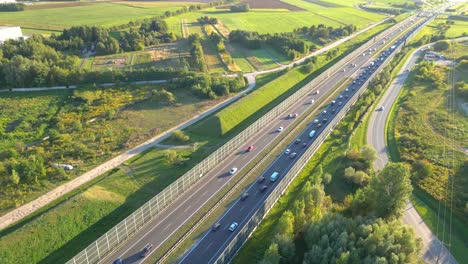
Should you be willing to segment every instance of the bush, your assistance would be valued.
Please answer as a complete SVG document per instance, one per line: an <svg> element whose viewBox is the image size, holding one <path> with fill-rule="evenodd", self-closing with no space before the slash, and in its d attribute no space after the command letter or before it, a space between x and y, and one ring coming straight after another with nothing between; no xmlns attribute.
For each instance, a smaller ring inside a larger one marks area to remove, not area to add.
<svg viewBox="0 0 468 264"><path fill-rule="evenodd" d="M190 140L190 137L183 132L184 131L179 130L175 130L172 134L171 138L179 142L184 143Z"/></svg>
<svg viewBox="0 0 468 264"><path fill-rule="evenodd" d="M447 50L450 46L450 43L448 41L443 40L436 42L433 46L435 51L443 51Z"/></svg>
<svg viewBox="0 0 468 264"><path fill-rule="evenodd" d="M0 12L11 12L20 11L24 11L25 5L26 4L20 3L2 3L4 4L0 4Z"/></svg>
<svg viewBox="0 0 468 264"><path fill-rule="evenodd" d="M233 12L249 12L250 10L250 5L248 4L241 4L239 5L235 5L231 6L230 11Z"/></svg>

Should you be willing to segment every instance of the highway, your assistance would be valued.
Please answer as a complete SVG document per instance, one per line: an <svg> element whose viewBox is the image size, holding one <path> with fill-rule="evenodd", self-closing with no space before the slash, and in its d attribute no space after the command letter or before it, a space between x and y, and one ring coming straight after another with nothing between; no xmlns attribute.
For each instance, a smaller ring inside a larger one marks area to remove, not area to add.
<svg viewBox="0 0 468 264"><path fill-rule="evenodd" d="M338 83L346 78L353 77L359 69L370 61L368 51L365 56L361 55L346 63L344 68L334 73L330 73L329 78L315 89L320 91L318 94L312 93L304 98L285 112L283 116L280 116L266 127L255 135L251 141L246 143L233 152L231 157L226 158L226 162L216 167L204 176L204 180L198 182L188 191L184 193L170 206L151 220L147 225L124 243L101 262L106 263L111 263L116 259L121 258L124 263L140 263L150 256L140 257L141 252L145 245L149 243L153 244L153 251L160 246L175 232L213 196L238 174L231 175L227 172L235 166L240 171L258 154L270 144L280 133L275 131L281 126L286 130L294 122L295 118L287 118L288 113L297 113L300 115L312 106L311 100L319 101ZM283 157L278 164L274 164L269 168L272 170L278 170L282 173L290 166L292 159ZM299 156L305 150L301 143L292 147L293 151ZM380 40L375 42L371 48L378 48L382 46L382 41ZM256 194L252 193L251 197L246 200L247 204L255 199ZM246 149L251 145L255 146L253 151L247 153ZM331 113L321 116L320 123L324 117L331 119ZM355 68L347 64L354 63ZM405 27L411 25L407 21ZM396 27L402 27L401 23ZM321 129L317 128L317 134ZM238 208L243 212L244 208ZM395 27L390 28L391 32ZM268 194L267 190L264 194Z"/></svg>
<svg viewBox="0 0 468 264"><path fill-rule="evenodd" d="M367 142L377 150L378 157L374 164L374 170L381 170L389 160L386 146L385 131L386 122L392 106L396 100L400 91L404 84L408 76L410 71L416 63L421 53L421 48L414 52L411 56L405 63L401 70L397 75L392 83L380 100L378 106L384 106L384 111L374 111L371 116L369 121L372 125L368 127L367 136ZM410 200L408 201L403 218L404 223L413 227L418 235L422 240L423 248L423 258L426 263L437 263L456 264L457 261L429 228L413 206Z"/></svg>
<svg viewBox="0 0 468 264"><path fill-rule="evenodd" d="M358 65L354 68L348 66L346 70L350 70L357 75L353 82L342 91L335 100L326 107L324 111L318 114L315 119L305 130L301 132L300 136L289 145L288 149L297 153L296 157L292 158L284 153L278 156L274 162L264 171L260 177L265 177L264 181L260 183L253 183L246 192L249 193L249 197L244 200L238 199L225 213L218 221L220 227L217 231L208 230L188 252L181 258L180 263L186 264L209 263L214 263L229 243L235 236L242 226L246 224L253 214L259 210L266 210L263 205L268 196L278 184L279 180L274 181L270 181L270 176L275 172L279 173L279 177L286 174L294 164L297 159L301 156L319 134L324 132L322 123L325 123L333 119L340 109L351 96L362 87L363 82L369 78L377 68L397 47L403 43L405 37L415 30L421 23L413 22L417 25L408 32L401 38L387 40L388 46L393 45L392 47L387 48L374 58L370 59L367 57L361 56L356 60L352 62ZM336 73L328 82L335 83L339 81L340 73ZM372 48L382 45L382 41L376 41ZM229 230L233 223L237 223L237 227L233 230ZM309 135L314 129L315 133L312 139ZM307 142L307 147L303 147L302 142ZM267 186L265 190L261 191L263 186ZM301 142L296 144L298 138ZM303 102L298 102L298 107Z"/></svg>

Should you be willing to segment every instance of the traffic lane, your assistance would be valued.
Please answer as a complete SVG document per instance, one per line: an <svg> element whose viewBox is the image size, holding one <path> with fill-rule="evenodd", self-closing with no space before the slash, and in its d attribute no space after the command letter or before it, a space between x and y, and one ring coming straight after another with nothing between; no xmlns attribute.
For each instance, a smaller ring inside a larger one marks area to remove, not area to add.
<svg viewBox="0 0 468 264"><path fill-rule="evenodd" d="M201 195L197 192L193 193L180 204L177 205L176 209L155 224L148 235L152 235L153 232L155 236L165 239L170 236L168 227L177 225L181 222L185 222L187 219L187 209L192 207L199 208L206 202L206 195L207 193L205 189L212 190L217 190L225 185L232 177L228 172L230 168L239 164L245 164L252 159L252 155L242 155L245 154L254 154L246 151L248 146L246 145L234 154L238 157L231 163L227 164L223 164L224 167L220 169L219 168L215 171L220 171L217 175L212 178L205 176L205 178L210 178L200 191L205 190ZM144 238L130 248L127 249L122 255L124 259L133 260L133 253L140 251L146 244L151 242L155 244L155 248L159 247L164 241L159 241L153 238L148 240ZM267 143L279 134L275 132L270 137L266 136L260 137ZM259 152L268 144L255 144L258 146L253 149ZM289 124L293 120L286 120ZM215 193L210 190L209 194ZM243 166L238 169L242 170ZM224 184L220 187L218 186Z"/></svg>
<svg viewBox="0 0 468 264"><path fill-rule="evenodd" d="M307 148L302 148L298 150L298 156L294 159L290 159L289 156L280 154L276 160L274 165L267 169L262 176L268 180L270 175L274 172L279 172L280 176L277 181L273 182L269 181L268 188L264 193L260 192L259 188L263 184L252 184L248 191L250 193L254 192L256 197L249 202L246 202L250 197L243 201L238 200L233 205L221 219L220 221L221 225L225 226L224 233L211 235L209 231L193 248L202 248L201 255L197 250L197 253L191 254L194 250L188 253L182 261L182 263L211 263L214 258L218 256L220 251L230 239L229 238L237 232L246 220L250 218L251 216L273 190L276 185L279 181L289 170L291 166L295 163L295 159L299 158L303 154ZM308 130L312 129L314 125L310 125L303 131L299 137L312 143L316 138L311 139L308 135ZM233 232L228 231L228 227L234 222L239 223L239 227ZM226 237L226 229L228 234L228 240L221 244ZM248 214L242 217L246 210L250 210ZM217 250L215 254L212 254L213 250ZM323 126L318 129L323 130ZM206 238L210 235L209 239Z"/></svg>
<svg viewBox="0 0 468 264"><path fill-rule="evenodd" d="M219 241L216 241L216 237L211 237L210 235L210 240L203 238L201 240L194 248L205 248L200 255L195 254L191 254L195 250L191 250L182 261L184 263L200 263L200 261L206 261L209 256L204 256L209 252L204 245L203 243L208 243L208 246L215 245L220 245ZM236 202L220 220L230 221L228 220L234 221L235 218L239 218L240 213L238 209L236 212L236 208L237 203ZM324 117L333 118L335 114L325 113L322 112L321 116ZM304 139L307 132L305 129L299 138ZM354 90L352 89L347 91L350 95L355 93L359 89ZM269 173L273 173L271 170L267 170L263 177L267 177ZM283 172L283 174L288 171L293 162L290 162L290 165ZM216 257L218 253L214 253L216 254L210 258L209 263ZM340 98L344 101L347 101L350 96L345 97ZM369 77L377 69L373 69L368 72L370 72ZM236 233L232 232L225 243L226 243L230 240L229 237ZM249 218L245 216L240 225L242 228L242 222ZM219 248L217 252L224 247L224 242ZM315 128L320 132L316 132L319 134L323 128ZM300 151L297 158L299 158L304 151ZM278 166L286 167L286 164L280 164ZM274 189L274 185L270 188L270 192ZM311 129L314 125L312 125L307 128ZM354 85L350 85L347 87L351 87ZM229 224L229 222L226 226L226 229ZM331 107L328 105L327 109ZM245 208L246 205L241 208ZM255 206L254 208L251 210L255 210ZM215 243L212 242L215 240ZM206 234L209 235L209 233Z"/></svg>
<svg viewBox="0 0 468 264"><path fill-rule="evenodd" d="M350 74L343 74L336 72L335 73L333 77L335 78L331 78L328 80L332 81L336 78L337 80L343 77L343 75L345 76L347 75L351 75L352 73ZM363 56L361 59L360 55L357 59L357 62L353 62L357 64L358 62L360 64L366 62L368 59ZM143 246L145 245L140 245L140 247ZM357 72L355 71L359 68L357 68L354 72ZM225 174L224 177L226 176ZM345 65L344 67L346 67ZM266 139L265 141L267 141Z"/></svg>
<svg viewBox="0 0 468 264"><path fill-rule="evenodd" d="M138 252L149 243L156 245L155 248L159 247L167 238L171 230L167 227L174 226L180 226L179 221L187 219L187 208L193 207L196 208L200 208L206 202L205 197L208 192L204 191L200 198L194 200L194 196L197 192L193 193L181 203L172 205L178 206L169 215L165 215L163 219L155 218L155 224L152 224L153 227L146 236L155 235L150 239L141 238L129 248L118 250L113 256L109 257L109 261L117 258L120 256L130 263L134 262L134 252ZM285 127L289 126L295 119L282 117L277 120L276 125L271 126L269 130L271 131L267 136L259 137L258 136L259 142L253 142L253 144L257 146L253 150L258 153L264 149L262 146L266 146L270 142L279 134L273 130L281 125ZM217 176L218 180L219 181L212 184L200 186L204 188L202 189L216 190L220 188L221 178L230 178L227 171L236 164L242 163L243 164L247 163L253 157L244 155L244 158L236 159L231 163L225 166ZM238 150L235 154L237 157L247 153L246 150L250 144L248 144ZM311 106L303 105L298 105L296 111L301 112L306 110ZM323 96L319 94L312 96L318 100ZM179 208L186 208L183 210L176 210ZM208 193L211 194L214 192L210 191ZM209 176L205 176L205 178L210 178ZM207 179L211 182L212 182L212 179ZM214 170L218 171L221 169L216 169ZM268 137L269 134L273 137ZM154 239L159 237L161 239Z"/></svg>
<svg viewBox="0 0 468 264"><path fill-rule="evenodd" d="M196 251L189 252L181 261L181 263L211 263L216 256L219 255L219 250L223 248L228 240L223 243L226 237L230 237L236 234L240 229L245 220L247 220L259 205L263 203L266 198L274 189L274 187L279 181L272 182L267 178L264 183L257 183L250 186L248 190L249 194L252 193L246 200L242 201L238 199L228 211L230 213L223 215L219 222L223 227L216 231L208 231L205 235L194 248L201 248L201 251L197 251L194 255L189 253ZM280 155L278 160L280 162L275 164L279 167L270 167L264 175L271 174L277 170L280 174L281 178L289 168L285 168L291 164L288 157L281 157ZM239 223L239 226L232 232L228 230L230 225L234 222ZM268 188L263 192L260 191L260 187L267 184ZM247 217L239 217L239 215L243 215L248 210ZM208 235L210 239L205 239ZM212 253L216 250L215 254Z"/></svg>
<svg viewBox="0 0 468 264"><path fill-rule="evenodd" d="M239 199L234 203L220 219L219 222L224 227L225 232L233 222L241 223L238 225L242 227L242 223L250 217L250 213L243 217L238 217L246 210L250 210L251 213L258 207L251 202L247 202L249 199L261 202L273 191L280 178L284 176L297 159L307 150L307 148L297 147L297 154L296 158L292 159L287 155L281 153L274 162L262 175L267 183L256 184L252 184L247 191L249 194L254 193L257 199L250 199L251 194L246 200L242 201ZM220 243L225 236L215 232L212 235L210 231L208 231L182 260L182 263L210 263L212 259L208 260L209 254L211 254L213 249L218 251L224 247L224 245ZM308 132L316 124L311 124L303 131L299 137L310 144L316 139L308 137ZM278 180L274 182L268 181L270 175L275 172L279 172L279 176ZM202 248L201 254L196 253L195 255L191 254L195 248ZM268 190L262 193L258 188L264 185L268 186ZM292 143L290 146L291 149L295 149L293 146L297 144ZM324 130L323 126L317 129L320 130ZM230 234L229 236L233 235L237 229L235 231ZM210 258L218 256L216 254ZM209 239L206 238L210 235Z"/></svg>

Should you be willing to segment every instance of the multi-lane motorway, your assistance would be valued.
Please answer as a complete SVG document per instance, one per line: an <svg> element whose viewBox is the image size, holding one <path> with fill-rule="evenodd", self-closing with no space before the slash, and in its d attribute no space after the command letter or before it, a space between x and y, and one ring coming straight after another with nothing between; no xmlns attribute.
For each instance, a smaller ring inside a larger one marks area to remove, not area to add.
<svg viewBox="0 0 468 264"><path fill-rule="evenodd" d="M289 113L303 114L308 108L312 107L311 100L319 101L325 96L340 82L347 78L355 76L357 71L362 71L362 67L370 62L369 51L348 62L342 69L330 74L328 79L316 87L315 91L320 93L313 92L304 98L285 112L284 116L280 116L253 137L251 141L246 143L233 152L231 157L226 158L226 162L216 167L205 176L203 181L197 182L190 191L184 193L169 207L154 218L140 231L104 260L103 263L110 263L116 259L122 259L123 263L139 263L145 260L148 256L141 258L141 250L149 243L153 244L153 250L159 247L175 232L213 196L237 174L229 175L229 169L236 167L240 171L258 154L270 144L281 132L275 132L280 127L284 127L285 131L294 122L296 118L286 118ZM295 160L307 149L302 146L303 142L310 142L309 131L301 137L301 143L292 145L291 152L297 152L297 157L293 159L283 153L270 167L268 172L277 171L283 175ZM262 185L270 185L264 193L252 192L250 196L238 210L244 214L248 214L247 208L254 208L260 197L265 197L273 186L266 181ZM384 45L382 39L376 40L370 49L378 49L385 45L400 32L399 28L408 27L411 23L406 22L393 27L388 31L395 31L386 35ZM334 114L330 107L329 113L321 115L318 123L323 124L324 119L332 120ZM353 91L342 92L342 101L346 101L346 96L350 96ZM227 223L223 223L219 231L212 234L221 234L227 227ZM335 111L339 110L339 99L334 106ZM250 152L246 151L251 144L256 147ZM322 127L316 127L316 134L320 133ZM219 243L218 248L223 243ZM199 251L191 250L195 253Z"/></svg>
<svg viewBox="0 0 468 264"><path fill-rule="evenodd" d="M264 178L263 182L252 184L246 192L250 194L245 200L238 199L217 222L221 225L217 231L208 230L204 235L189 251L179 262L186 264L191 263L214 263L238 231L257 210L265 209L263 206L265 200L280 180L270 181L270 178L273 173L279 173L279 177L286 174L294 164L295 161L301 156L314 140L318 134L322 133L326 123L333 119L335 115L352 95L360 89L363 84L386 59L390 53L394 52L398 46L404 42L405 38L415 30L420 24L415 22L417 25L410 30L402 37L394 41L390 38L388 41L389 47L378 56L371 60L360 58L351 63L358 65L355 67L349 66L343 70L357 71L357 76L351 84L342 91L335 100L327 106L305 130L301 132L300 136L291 143L288 148L291 153L297 153L293 159L290 154L284 153L278 156L274 162L264 171L260 177ZM380 40L372 47L368 51L372 51L384 43ZM312 130L314 135L310 137ZM305 142L307 146L303 146ZM261 187L266 186L266 189Z"/></svg>

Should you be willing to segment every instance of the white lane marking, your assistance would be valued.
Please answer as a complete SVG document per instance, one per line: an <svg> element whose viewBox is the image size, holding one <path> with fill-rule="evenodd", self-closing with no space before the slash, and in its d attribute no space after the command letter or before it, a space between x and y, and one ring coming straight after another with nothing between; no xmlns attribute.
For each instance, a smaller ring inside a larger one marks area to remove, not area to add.
<svg viewBox="0 0 468 264"><path fill-rule="evenodd" d="M161 230L166 230L168 228L173 224L171 223L170 223L165 226L167 227L165 227Z"/></svg>
<svg viewBox="0 0 468 264"><path fill-rule="evenodd" d="M193 206L189 205L184 209L184 213Z"/></svg>

